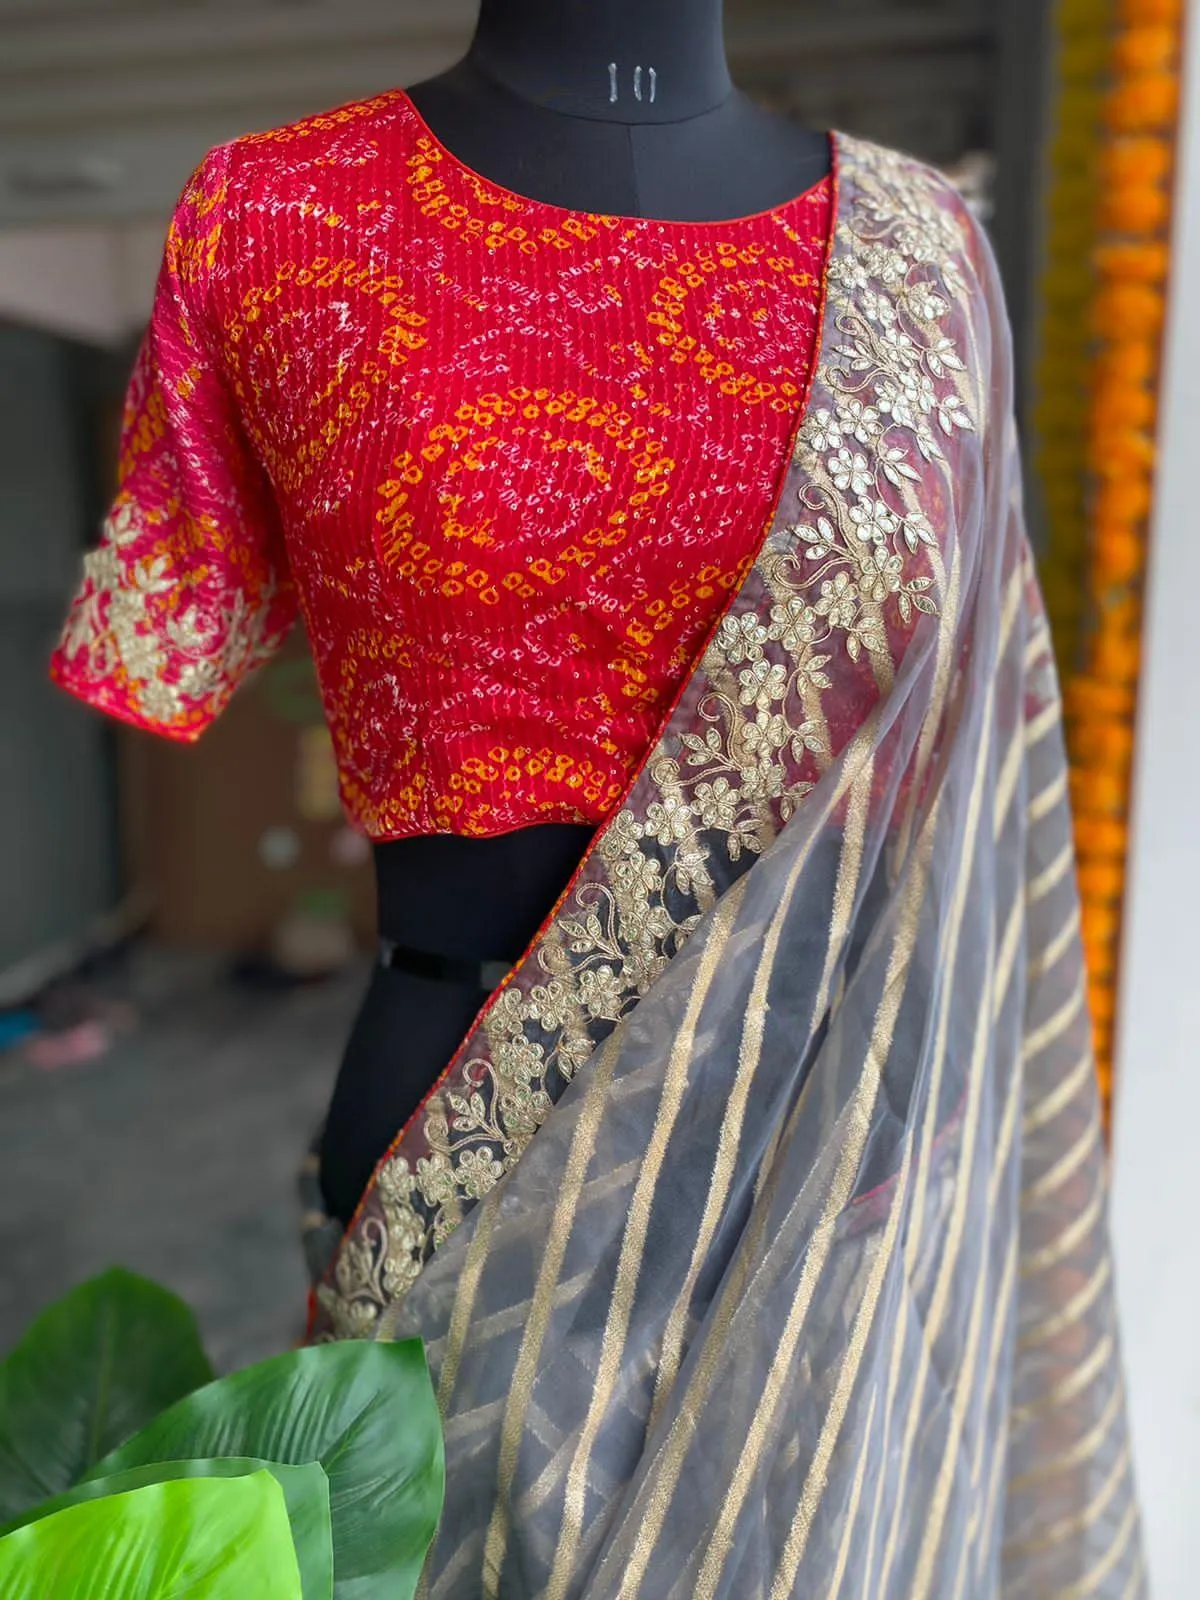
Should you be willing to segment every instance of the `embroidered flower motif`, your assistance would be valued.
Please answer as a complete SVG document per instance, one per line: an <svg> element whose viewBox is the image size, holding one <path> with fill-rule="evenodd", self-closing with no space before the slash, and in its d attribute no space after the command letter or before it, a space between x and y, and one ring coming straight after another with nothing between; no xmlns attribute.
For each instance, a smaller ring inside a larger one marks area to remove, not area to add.
<svg viewBox="0 0 1200 1600"><path fill-rule="evenodd" d="M826 408L820 408L815 413L810 422L804 425L804 438L811 448L821 453L840 449L843 441L841 424L839 420L832 411Z"/></svg>
<svg viewBox="0 0 1200 1600"><path fill-rule="evenodd" d="M652 803L647 810L646 835L656 838L664 846L687 838L692 830L692 815L689 802L679 794L668 794L659 802Z"/></svg>
<svg viewBox="0 0 1200 1600"><path fill-rule="evenodd" d="M822 582L819 597L814 605L814 612L827 618L831 626L845 628L851 626L857 611L859 600L857 587L846 573L840 571L832 578Z"/></svg>
<svg viewBox="0 0 1200 1600"><path fill-rule="evenodd" d="M825 753L826 746L816 723L810 721L802 723L795 731L792 740L792 751L794 759L798 761L802 759L805 751L820 754Z"/></svg>
<svg viewBox="0 0 1200 1600"><path fill-rule="evenodd" d="M740 799L740 793L733 788L727 778L721 777L711 782L703 782L698 785L694 810L703 827L728 829L734 826Z"/></svg>
<svg viewBox="0 0 1200 1600"><path fill-rule="evenodd" d="M892 554L881 544L877 544L872 551L872 556L865 569L862 580L862 593L867 600L881 602L898 591L901 585L903 568L902 560L898 555Z"/></svg>
<svg viewBox="0 0 1200 1600"><path fill-rule="evenodd" d="M830 263L828 274L830 284L839 287L848 295L853 296L866 289L869 283L869 275L864 264L854 254L835 259Z"/></svg>
<svg viewBox="0 0 1200 1600"><path fill-rule="evenodd" d="M880 409L866 404L856 398L850 398L838 403L837 416L842 429L862 445L872 445L883 432L884 425Z"/></svg>
<svg viewBox="0 0 1200 1600"><path fill-rule="evenodd" d="M449 1162L440 1153L430 1157L418 1159L416 1166L416 1183L427 1204L435 1208L454 1198L455 1192L455 1174ZM411 1182L402 1197L406 1200L411 1189Z"/></svg>
<svg viewBox="0 0 1200 1600"><path fill-rule="evenodd" d="M949 302L928 282L922 281L914 284L905 291L906 304L912 315L923 321L937 321L946 315L949 309Z"/></svg>
<svg viewBox="0 0 1200 1600"><path fill-rule="evenodd" d="M749 759L758 760L783 748L789 741L792 731L790 724L781 714L769 715L759 708L754 721L743 725L741 732L743 749Z"/></svg>
<svg viewBox="0 0 1200 1600"><path fill-rule="evenodd" d="M644 834L643 824L627 809L623 809L611 820L602 833L599 846L602 855L609 863L619 858L640 855L640 842Z"/></svg>
<svg viewBox="0 0 1200 1600"><path fill-rule="evenodd" d="M526 1003L531 1017L548 1031L563 1026L569 1011L570 1003L565 984L560 980L553 980L547 985L536 985L530 990Z"/></svg>
<svg viewBox="0 0 1200 1600"><path fill-rule="evenodd" d="M778 642L791 653L798 654L816 638L818 620L815 612L803 597L792 595L782 604L771 607L770 639Z"/></svg>
<svg viewBox="0 0 1200 1600"><path fill-rule="evenodd" d="M869 290L863 293L860 303L863 313L869 321L886 330L884 337L893 330L899 314L893 300L888 295Z"/></svg>
<svg viewBox="0 0 1200 1600"><path fill-rule="evenodd" d="M754 705L760 710L767 710L784 696L787 682L786 668L781 664L772 664L764 660L755 663L747 670L741 672L738 679L741 704Z"/></svg>
<svg viewBox="0 0 1200 1600"><path fill-rule="evenodd" d="M582 1003L593 1017L616 1021L620 1018L623 998L622 982L612 966L606 964L581 971L578 981L579 996Z"/></svg>
<svg viewBox="0 0 1200 1600"><path fill-rule="evenodd" d="M648 858L639 851L638 856L621 858L612 865L612 877L614 886L624 891L627 897L649 900L661 889L661 868L659 862ZM645 837L654 837L647 833Z"/></svg>
<svg viewBox="0 0 1200 1600"><path fill-rule="evenodd" d="M500 1116L508 1135L506 1146L519 1150L535 1134L551 1111L553 1102L543 1089L531 1090L526 1089L502 1094L499 1101Z"/></svg>
<svg viewBox="0 0 1200 1600"><path fill-rule="evenodd" d="M497 1069L507 1078L528 1084L540 1079L545 1069L544 1050L541 1044L527 1039L523 1033L502 1041L495 1048L494 1059Z"/></svg>
<svg viewBox="0 0 1200 1600"><path fill-rule="evenodd" d="M723 618L718 631L718 649L720 654L730 661L755 660L761 656L761 647L768 637L767 630L756 617L744 615Z"/></svg>
<svg viewBox="0 0 1200 1600"><path fill-rule="evenodd" d="M849 518L856 528L858 538L863 541L872 541L881 544L890 538L900 528L900 520L883 501L864 499L849 509Z"/></svg>
<svg viewBox="0 0 1200 1600"><path fill-rule="evenodd" d="M866 456L858 452L852 453L844 447L828 460L829 473L837 488L844 492L848 490L857 496L864 496L873 485L874 481Z"/></svg>
<svg viewBox="0 0 1200 1600"><path fill-rule="evenodd" d="M467 1149L462 1152L456 1164L456 1178L467 1195L476 1200L484 1198L495 1186L504 1173L503 1165L487 1151Z"/></svg>
<svg viewBox="0 0 1200 1600"><path fill-rule="evenodd" d="M881 244L871 244L860 250L859 257L869 278L887 287L897 287L903 284L908 274L910 263L901 251Z"/></svg>
<svg viewBox="0 0 1200 1600"><path fill-rule="evenodd" d="M379 1174L377 1182L381 1196L390 1204L401 1204L411 1196L415 1181L408 1161L405 1157L397 1155L385 1163Z"/></svg>

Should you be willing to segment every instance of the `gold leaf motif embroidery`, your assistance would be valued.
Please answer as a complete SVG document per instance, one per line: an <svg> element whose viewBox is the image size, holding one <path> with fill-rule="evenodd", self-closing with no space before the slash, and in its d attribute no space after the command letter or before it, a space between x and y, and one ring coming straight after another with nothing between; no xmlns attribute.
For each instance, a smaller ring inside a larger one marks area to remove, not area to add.
<svg viewBox="0 0 1200 1600"><path fill-rule="evenodd" d="M273 588L265 586L252 604L241 589L226 595L217 614L189 602L165 555L137 555L138 545L153 545L153 536L132 502L123 502L108 517L99 547L84 557L84 582L63 634L64 649L73 666L82 652L84 669L91 680L112 679L122 685L133 711L155 725L169 727L193 722L197 711L208 712L249 669L271 656L276 640L267 634Z"/></svg>
<svg viewBox="0 0 1200 1600"><path fill-rule="evenodd" d="M469 1043L474 1049L429 1099L420 1133L390 1155L319 1296L318 1338L369 1335L383 1310L412 1286L428 1258L522 1155L563 1090L607 1035L653 986L707 908L770 842L814 785L830 752L828 728L850 685L887 677L919 615L938 615L941 568L935 524L947 473L941 440L974 428L968 374L953 330L969 317L963 224L940 179L903 157L856 140L840 139L842 197L827 278L826 335L773 533L704 655L684 731L667 729L622 809L606 824L568 899L532 954L533 982L520 972L495 999ZM416 1142L427 1146L413 1171L408 1152Z"/></svg>

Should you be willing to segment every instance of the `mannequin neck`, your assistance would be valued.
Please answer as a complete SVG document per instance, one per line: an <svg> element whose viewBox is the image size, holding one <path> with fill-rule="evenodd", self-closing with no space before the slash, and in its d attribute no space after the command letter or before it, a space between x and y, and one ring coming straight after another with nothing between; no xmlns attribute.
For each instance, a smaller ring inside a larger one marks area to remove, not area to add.
<svg viewBox="0 0 1200 1600"><path fill-rule="evenodd" d="M631 124L669 122L701 115L721 105L733 91L723 40L723 0L484 0L467 63L525 100L573 115Z"/></svg>

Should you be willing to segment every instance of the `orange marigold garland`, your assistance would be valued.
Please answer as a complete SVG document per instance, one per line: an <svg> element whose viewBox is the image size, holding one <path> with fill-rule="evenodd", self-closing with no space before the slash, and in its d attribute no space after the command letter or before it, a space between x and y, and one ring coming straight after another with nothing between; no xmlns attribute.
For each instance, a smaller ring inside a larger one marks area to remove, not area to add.
<svg viewBox="0 0 1200 1600"><path fill-rule="evenodd" d="M1051 157L1054 172L1043 300L1045 324L1034 423L1040 442L1034 458L1043 486L1048 532L1043 578L1062 670L1083 921L1097 1060L1107 1108L1111 1097L1117 977L1149 517L1152 504L1160 354L1170 256L1169 234L1184 0L1062 0L1058 13L1064 78Z"/></svg>

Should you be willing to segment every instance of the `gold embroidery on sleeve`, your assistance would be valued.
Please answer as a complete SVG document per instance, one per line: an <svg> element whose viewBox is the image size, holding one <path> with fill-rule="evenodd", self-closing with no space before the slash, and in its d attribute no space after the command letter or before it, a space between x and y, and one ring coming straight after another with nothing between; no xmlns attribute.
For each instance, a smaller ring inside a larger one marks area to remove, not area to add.
<svg viewBox="0 0 1200 1600"><path fill-rule="evenodd" d="M223 596L219 609L203 608L180 583L167 555L154 552L153 536L132 501L119 504L106 521L100 546L84 557L84 583L64 629L63 644L73 672L90 681L112 680L124 691L132 711L150 723L166 727L186 725L212 713L244 674L271 654L277 639L267 631L274 586L266 585L252 599L240 588ZM137 555L136 546L147 545L147 554Z"/></svg>

